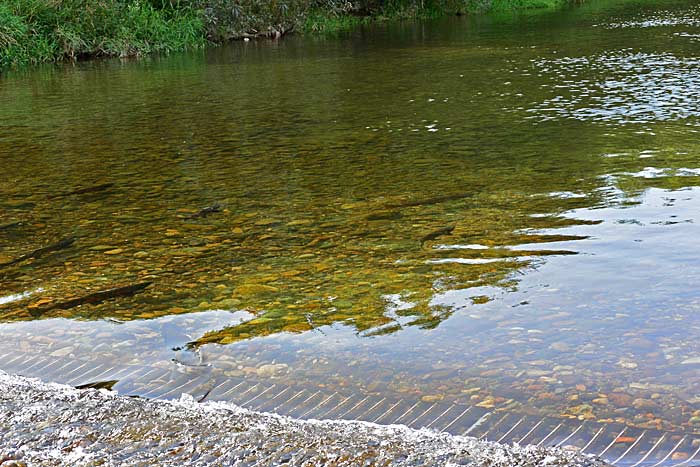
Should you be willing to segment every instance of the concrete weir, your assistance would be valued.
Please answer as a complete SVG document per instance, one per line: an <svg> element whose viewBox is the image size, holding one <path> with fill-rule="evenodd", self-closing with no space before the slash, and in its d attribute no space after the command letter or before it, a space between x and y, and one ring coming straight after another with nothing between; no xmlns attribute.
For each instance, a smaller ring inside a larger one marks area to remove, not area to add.
<svg viewBox="0 0 700 467"><path fill-rule="evenodd" d="M432 432L469 437L502 444L530 445L545 448L562 448L567 451L591 455L618 467L700 466L700 436L690 434L645 430L612 423L581 422L576 420L534 416L513 412L494 411L479 407L452 403L397 399L377 394L350 394L290 386L270 380L218 376L210 371L193 370L139 365L115 367L105 362L100 363L65 357L52 357L41 354L6 353L0 356L0 371L75 386L101 382L114 382L114 389L121 395L135 395L154 400L177 400L187 393L193 402L225 402L259 413L271 413L298 419L365 421L380 425L403 425L412 429L428 429Z"/></svg>
<svg viewBox="0 0 700 467"><path fill-rule="evenodd" d="M108 391L79 390L66 386L0 373L0 464L4 467L23 465L58 466L220 466L255 467L280 465L338 467L408 466L535 467L555 466L580 467L603 467L608 464L576 452L535 446L510 446L428 430L414 430L402 425L381 425L358 421L330 420L301 420L268 413L251 411L227 402L197 402L189 396L163 401L124 397Z"/></svg>

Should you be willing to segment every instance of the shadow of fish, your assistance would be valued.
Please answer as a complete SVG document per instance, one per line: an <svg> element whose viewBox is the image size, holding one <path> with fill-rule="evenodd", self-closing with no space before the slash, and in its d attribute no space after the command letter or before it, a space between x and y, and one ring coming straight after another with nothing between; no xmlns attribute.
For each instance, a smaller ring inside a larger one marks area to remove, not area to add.
<svg viewBox="0 0 700 467"><path fill-rule="evenodd" d="M46 197L49 199L53 199L77 195L100 192L107 190L115 185L112 183L105 183L103 184L80 188L66 192L57 194L50 194Z"/></svg>
<svg viewBox="0 0 700 467"><path fill-rule="evenodd" d="M3 224L0 224L0 231L13 229L17 227L21 226L22 223L19 221L14 221L16 222L11 222Z"/></svg>
<svg viewBox="0 0 700 467"><path fill-rule="evenodd" d="M409 200L386 204L385 207L390 209L412 207L425 206L443 203L445 202L463 199L472 197L474 193L457 193L453 194L444 195L422 199Z"/></svg>
<svg viewBox="0 0 700 467"><path fill-rule="evenodd" d="M442 236L451 235L456 226L449 226L431 232L427 234L420 239L421 247L428 241L436 239Z"/></svg>
<svg viewBox="0 0 700 467"><path fill-rule="evenodd" d="M106 381L100 381L83 384L75 386L77 390L78 389L101 389L112 390L113 386L120 381L116 380L108 380Z"/></svg>
<svg viewBox="0 0 700 467"><path fill-rule="evenodd" d="M196 213L193 214L189 217L194 218L201 218L209 216L211 214L221 212L223 209L219 203L216 203L211 206L206 207L201 209Z"/></svg>
<svg viewBox="0 0 700 467"><path fill-rule="evenodd" d="M22 255L11 261L0 264L0 268L14 265L32 258L37 258L47 253L67 248L71 246L75 242L75 238L71 237L62 240L54 244L45 247L39 248L33 251L26 254Z"/></svg>
<svg viewBox="0 0 700 467"><path fill-rule="evenodd" d="M122 297L129 297L141 292L152 284L151 282L145 282L130 285L117 287L92 293L76 298L57 302L45 306L39 307L30 312L34 315L38 315L45 312L56 309L61 309L65 310L86 304L97 304L107 300Z"/></svg>

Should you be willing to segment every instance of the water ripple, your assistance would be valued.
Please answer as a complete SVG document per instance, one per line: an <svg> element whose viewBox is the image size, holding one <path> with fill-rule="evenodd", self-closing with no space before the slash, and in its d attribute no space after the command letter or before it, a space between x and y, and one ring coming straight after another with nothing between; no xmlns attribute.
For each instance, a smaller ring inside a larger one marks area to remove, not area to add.
<svg viewBox="0 0 700 467"><path fill-rule="evenodd" d="M660 27L683 26L691 26L695 27L700 26L700 8L694 7L681 12L677 11L663 11L652 14L647 14L636 19L628 20L613 20L609 22L595 25L597 27L603 27L608 29L627 28L641 28Z"/></svg>
<svg viewBox="0 0 700 467"><path fill-rule="evenodd" d="M533 120L544 121L564 118L611 123L648 123L656 121L688 120L689 124L696 125L700 110L700 75L696 71L700 65L700 59L679 57L669 53L654 54L622 50L588 56L538 60L533 63L542 76L550 79L542 87L550 91L551 95L528 110Z"/></svg>

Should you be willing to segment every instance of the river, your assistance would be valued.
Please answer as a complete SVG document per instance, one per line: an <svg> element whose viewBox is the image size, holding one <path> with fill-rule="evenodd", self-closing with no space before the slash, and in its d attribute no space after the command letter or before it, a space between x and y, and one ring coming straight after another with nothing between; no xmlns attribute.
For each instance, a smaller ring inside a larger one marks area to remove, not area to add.
<svg viewBox="0 0 700 467"><path fill-rule="evenodd" d="M373 25L331 37L288 37L278 41L241 42L210 50L165 57L101 61L10 71L0 76L0 326L1 348L122 364L208 366L225 379L252 376L281 384L343 393L473 404L481 408L582 421L613 422L634 428L700 433L700 234L697 223L700 210L700 11L693 1L591 1L568 9ZM149 282L142 292L77 306L73 300L95 292ZM73 244L29 258L21 256L69 237Z"/></svg>

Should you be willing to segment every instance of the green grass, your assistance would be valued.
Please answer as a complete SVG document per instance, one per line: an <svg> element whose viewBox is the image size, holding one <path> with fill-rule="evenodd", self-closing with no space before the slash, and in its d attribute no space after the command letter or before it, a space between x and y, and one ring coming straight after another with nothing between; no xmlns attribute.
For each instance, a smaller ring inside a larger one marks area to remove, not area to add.
<svg viewBox="0 0 700 467"><path fill-rule="evenodd" d="M348 30L359 25L375 22L409 19L429 19L460 14L476 14L488 12L501 12L528 9L551 9L560 7L566 4L568 0L422 0L388 0L368 8L359 15L355 12L341 12L324 9L317 9L307 16L301 28L303 32L314 33L333 34Z"/></svg>
<svg viewBox="0 0 700 467"><path fill-rule="evenodd" d="M363 24L366 24L372 21L372 18L368 16L358 16L347 14L330 13L322 10L314 10L308 14L301 26L301 31L308 34L322 34L331 35L340 32L349 30Z"/></svg>
<svg viewBox="0 0 700 467"><path fill-rule="evenodd" d="M100 0L3 0L0 4L0 67L68 59L76 59L88 56L133 56L157 52L166 52L204 46L206 41L203 32L203 24L199 14L192 10L156 10L151 3L139 1Z"/></svg>
<svg viewBox="0 0 700 467"><path fill-rule="evenodd" d="M549 8L547 9L557 8L563 6L566 2L562 0L492 0L490 11L504 11L530 9L538 9Z"/></svg>

